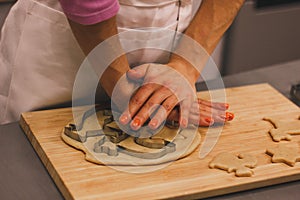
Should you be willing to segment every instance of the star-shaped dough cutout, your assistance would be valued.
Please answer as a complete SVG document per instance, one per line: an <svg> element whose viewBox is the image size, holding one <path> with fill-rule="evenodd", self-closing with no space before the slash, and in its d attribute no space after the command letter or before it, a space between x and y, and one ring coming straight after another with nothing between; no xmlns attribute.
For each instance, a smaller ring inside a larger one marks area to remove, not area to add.
<svg viewBox="0 0 300 200"><path fill-rule="evenodd" d="M300 161L299 146L297 145L292 146L291 144L282 144L282 143L277 146L278 147L272 148L268 148L266 151L267 154L271 156L272 156L272 162L275 163L279 163L281 162L293 167L296 163Z"/></svg>
<svg viewBox="0 0 300 200"><path fill-rule="evenodd" d="M274 141L277 142L281 141L282 140L286 140L290 141L292 137L290 136L293 135L300 135L300 115L298 119L299 120L284 120L276 118L272 118L267 117L263 118L265 120L270 122L270 123L275 127L271 129L270 128L269 133Z"/></svg>
<svg viewBox="0 0 300 200"><path fill-rule="evenodd" d="M219 154L215 157L213 159L209 164L210 169L211 168L215 168L227 171L228 173L235 172L235 175L239 177L248 177L253 175L253 171L250 169L255 167L257 163L257 161L256 157L248 154L240 154L237 156L227 152L224 152Z"/></svg>

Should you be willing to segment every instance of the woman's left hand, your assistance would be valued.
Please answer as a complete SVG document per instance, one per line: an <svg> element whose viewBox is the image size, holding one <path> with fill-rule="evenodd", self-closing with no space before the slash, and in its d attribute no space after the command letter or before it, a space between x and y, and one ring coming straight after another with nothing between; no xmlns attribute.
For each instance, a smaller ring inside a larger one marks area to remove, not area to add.
<svg viewBox="0 0 300 200"><path fill-rule="evenodd" d="M150 63L138 66L133 69L128 71L127 76L131 79L135 81L141 80L143 83L133 96L131 98L128 106L119 119L122 124L127 124L131 121L130 125L133 130L138 130L147 120L151 115L151 119L148 125L151 129L155 129L161 125L176 105L180 104L180 117L179 122L181 127L187 127L189 118L190 109L196 97L196 93L195 86L190 84L190 82L182 75L177 71L166 65Z"/></svg>

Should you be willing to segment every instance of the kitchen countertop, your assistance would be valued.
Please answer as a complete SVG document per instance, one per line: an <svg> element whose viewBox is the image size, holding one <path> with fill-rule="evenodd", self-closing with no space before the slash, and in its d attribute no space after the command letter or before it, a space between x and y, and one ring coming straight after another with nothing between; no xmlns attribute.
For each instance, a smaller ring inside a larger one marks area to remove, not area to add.
<svg viewBox="0 0 300 200"><path fill-rule="evenodd" d="M38 156L35 152L29 141L19 126L17 122L0 126L0 150L1 154L0 175L0 199L24 199L46 199L57 200L63 198ZM300 82L300 59L292 62L280 64L260 69L228 76L223 78L226 87L242 86L243 85L267 82L278 90L284 95L289 98L289 93L291 85ZM300 181L297 181L288 183L272 186L210 198L212 200L223 200L228 199L232 200L243 199L287 199L298 199L300 195ZM197 89L204 88L204 84L198 84ZM212 83L215 81L209 81Z"/></svg>

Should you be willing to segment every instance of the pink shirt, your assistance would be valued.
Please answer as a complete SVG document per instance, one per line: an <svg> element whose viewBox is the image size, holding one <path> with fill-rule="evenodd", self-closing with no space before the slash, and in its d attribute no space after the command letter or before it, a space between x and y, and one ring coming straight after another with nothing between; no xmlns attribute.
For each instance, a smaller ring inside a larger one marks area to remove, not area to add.
<svg viewBox="0 0 300 200"><path fill-rule="evenodd" d="M119 5L118 0L59 0L63 10L67 17L72 20L78 23L86 25L98 23L102 21L106 20L116 15L119 9Z"/></svg>

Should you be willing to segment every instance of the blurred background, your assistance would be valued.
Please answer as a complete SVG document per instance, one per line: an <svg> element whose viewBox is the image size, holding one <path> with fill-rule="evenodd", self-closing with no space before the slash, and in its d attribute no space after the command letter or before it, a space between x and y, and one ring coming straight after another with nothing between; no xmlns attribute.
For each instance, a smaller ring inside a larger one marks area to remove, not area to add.
<svg viewBox="0 0 300 200"><path fill-rule="evenodd" d="M222 75L230 75L259 68L300 59L300 0L247 0L234 22L221 41L213 54L213 57ZM13 0L0 0L0 27L1 27L9 10L15 1ZM210 79L217 77L217 73L213 71L210 74Z"/></svg>

